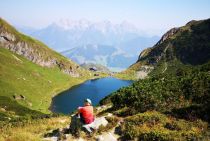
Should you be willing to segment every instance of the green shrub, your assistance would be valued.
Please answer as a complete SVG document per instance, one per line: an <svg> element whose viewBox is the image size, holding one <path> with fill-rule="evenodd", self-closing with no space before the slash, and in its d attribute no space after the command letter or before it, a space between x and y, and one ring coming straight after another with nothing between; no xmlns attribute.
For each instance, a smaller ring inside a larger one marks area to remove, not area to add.
<svg viewBox="0 0 210 141"><path fill-rule="evenodd" d="M105 101L110 100L113 104L114 109L117 110L127 107L131 110L133 114L140 112L144 112L148 110L155 110L163 112L190 106L194 104L198 104L202 107L207 107L208 103L210 103L210 76L207 70L210 69L210 65L205 65L207 66L203 66L193 69L191 68L187 71L181 70L179 69L177 73L178 76L170 75L156 75L146 79L135 82L131 86L122 88L115 92L110 96L106 97ZM186 72L181 74L181 71Z"/></svg>
<svg viewBox="0 0 210 141"><path fill-rule="evenodd" d="M189 121L172 118L158 112L153 111L149 111L149 112L142 113L126 118L122 126L123 137L128 140L138 139L139 140L188 140L192 140L197 139L202 137L204 133L208 130L208 124L200 120L192 122L189 122Z"/></svg>

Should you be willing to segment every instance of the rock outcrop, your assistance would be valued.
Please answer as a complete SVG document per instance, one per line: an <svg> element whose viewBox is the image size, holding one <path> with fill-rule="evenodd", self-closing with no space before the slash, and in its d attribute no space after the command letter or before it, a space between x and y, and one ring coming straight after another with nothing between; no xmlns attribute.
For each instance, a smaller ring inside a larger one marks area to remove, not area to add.
<svg viewBox="0 0 210 141"><path fill-rule="evenodd" d="M102 116L96 117L94 122L90 124L86 124L82 125L79 118L78 119L76 115L71 115L71 122L70 126L68 124L67 126L63 128L59 128L51 131L45 134L43 140L52 141L69 140L74 141L87 141L91 140L96 141L117 141L119 137L120 137L118 131L117 133L117 128L118 128L122 121L117 121L117 126L111 127L111 129L107 129L106 131L100 132L96 132L102 128L108 126L108 124L112 124L105 118L112 117L116 117L116 116L110 113L106 113L106 114ZM107 108L111 108L111 106L104 105L102 106L96 108L96 109L98 113L103 112L103 111L109 109ZM74 127L77 126L80 130L81 131L82 130L84 134L80 133L79 136L75 136L74 132L76 128ZM75 126L71 126L73 123L74 125ZM75 121L74 119L76 119L76 123Z"/></svg>
<svg viewBox="0 0 210 141"><path fill-rule="evenodd" d="M68 59L60 55L47 47L47 46L40 42L30 37L24 35L15 30L13 27L8 24L2 19L0 19L0 47L3 47L19 55L23 56L34 63L44 67L57 67L63 72L74 77L78 77L82 74L79 73L80 67Z"/></svg>
<svg viewBox="0 0 210 141"><path fill-rule="evenodd" d="M175 34L179 31L179 28L173 28L171 29L162 36L160 40L159 40L155 46L156 46L162 43L166 40L173 36Z"/></svg>

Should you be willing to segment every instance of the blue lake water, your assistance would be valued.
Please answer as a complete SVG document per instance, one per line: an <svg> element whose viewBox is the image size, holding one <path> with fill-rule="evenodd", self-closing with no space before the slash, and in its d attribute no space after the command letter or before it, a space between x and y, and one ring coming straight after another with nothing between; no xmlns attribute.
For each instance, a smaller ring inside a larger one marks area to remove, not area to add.
<svg viewBox="0 0 210 141"><path fill-rule="evenodd" d="M51 109L53 112L60 113L68 114L74 111L79 106L83 106L83 103L84 99L88 98L91 99L94 106L98 104L101 99L115 91L122 87L126 86L131 85L133 81L122 80L111 77L108 77L106 78L97 79L93 80L89 80L66 91L61 93L53 98L52 101Z"/></svg>

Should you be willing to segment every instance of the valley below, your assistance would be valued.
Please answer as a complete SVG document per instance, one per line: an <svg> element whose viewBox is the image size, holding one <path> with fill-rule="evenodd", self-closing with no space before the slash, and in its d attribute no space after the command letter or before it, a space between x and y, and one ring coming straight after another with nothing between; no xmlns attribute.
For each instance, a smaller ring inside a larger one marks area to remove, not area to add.
<svg viewBox="0 0 210 141"><path fill-rule="evenodd" d="M164 140L168 141L175 140L210 140L210 131L209 127L210 121L210 46L210 19L196 21L194 20L181 27L173 28L165 33L157 43L141 52L134 64L128 66L125 58L121 60L116 59L117 66L121 66L118 61L124 66L126 64L127 69L121 72L113 73L101 64L100 65L92 64L95 59L100 62L101 58L94 57L94 54L85 52L88 46L83 46L73 50L77 57L81 50L84 54L83 60L90 59L87 64L79 65L67 57L72 53L72 50L66 52L66 57L48 47L43 43L18 31L11 25L1 18L0 21L0 133L0 141L57 140L102 140L101 138L117 140ZM70 117L74 114L77 107L82 106L84 98L89 98L92 100L96 119L103 119L107 124L103 126L99 126L95 131L89 134L81 128L76 134L69 129ZM97 54L99 50L102 55L111 54L116 54L116 48L109 46L89 45L90 49Z"/></svg>

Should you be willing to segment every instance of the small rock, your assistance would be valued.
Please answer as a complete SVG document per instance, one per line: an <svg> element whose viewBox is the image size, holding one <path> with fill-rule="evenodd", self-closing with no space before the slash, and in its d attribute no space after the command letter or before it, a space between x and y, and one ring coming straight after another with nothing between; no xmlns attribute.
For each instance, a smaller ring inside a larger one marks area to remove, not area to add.
<svg viewBox="0 0 210 141"><path fill-rule="evenodd" d="M10 117L6 117L6 119L11 120L11 118Z"/></svg>
<svg viewBox="0 0 210 141"><path fill-rule="evenodd" d="M96 140L97 141L103 141L104 139L101 135L97 137Z"/></svg>
<svg viewBox="0 0 210 141"><path fill-rule="evenodd" d="M16 100L25 100L27 98L23 95L15 95L17 94L13 95L13 98Z"/></svg>
<svg viewBox="0 0 210 141"><path fill-rule="evenodd" d="M97 107L96 110L98 111L102 109L101 107Z"/></svg>
<svg viewBox="0 0 210 141"><path fill-rule="evenodd" d="M99 74L94 74L94 76L99 76Z"/></svg>
<svg viewBox="0 0 210 141"><path fill-rule="evenodd" d="M30 102L28 102L28 104L31 108L33 104Z"/></svg>
<svg viewBox="0 0 210 141"><path fill-rule="evenodd" d="M109 114L108 112L107 117L112 117L114 115L110 113Z"/></svg>
<svg viewBox="0 0 210 141"><path fill-rule="evenodd" d="M50 141L57 141L58 139L58 137L46 137L48 138L44 138L43 140Z"/></svg>
<svg viewBox="0 0 210 141"><path fill-rule="evenodd" d="M114 136L112 133L108 132L109 133L105 133L101 135L96 138L97 141L117 141L117 138L115 137Z"/></svg>
<svg viewBox="0 0 210 141"><path fill-rule="evenodd" d="M13 97L16 101L17 100L21 99L19 96L15 95L13 95Z"/></svg>
<svg viewBox="0 0 210 141"><path fill-rule="evenodd" d="M104 108L108 107L105 105L100 106L103 108Z"/></svg>
<svg viewBox="0 0 210 141"><path fill-rule="evenodd" d="M90 129L98 129L99 127L99 126L103 125L101 126L105 126L109 123L108 122L105 118L106 117L101 117L97 118L94 120L95 121L90 124L86 124L82 126L90 133L93 131Z"/></svg>
<svg viewBox="0 0 210 141"><path fill-rule="evenodd" d="M2 108L0 108L0 111L5 112L6 112L6 109Z"/></svg>
<svg viewBox="0 0 210 141"><path fill-rule="evenodd" d="M21 99L25 100L27 98L23 95L20 95Z"/></svg>
<svg viewBox="0 0 210 141"><path fill-rule="evenodd" d="M68 120L65 119L63 119L58 121L61 123L64 123Z"/></svg>

